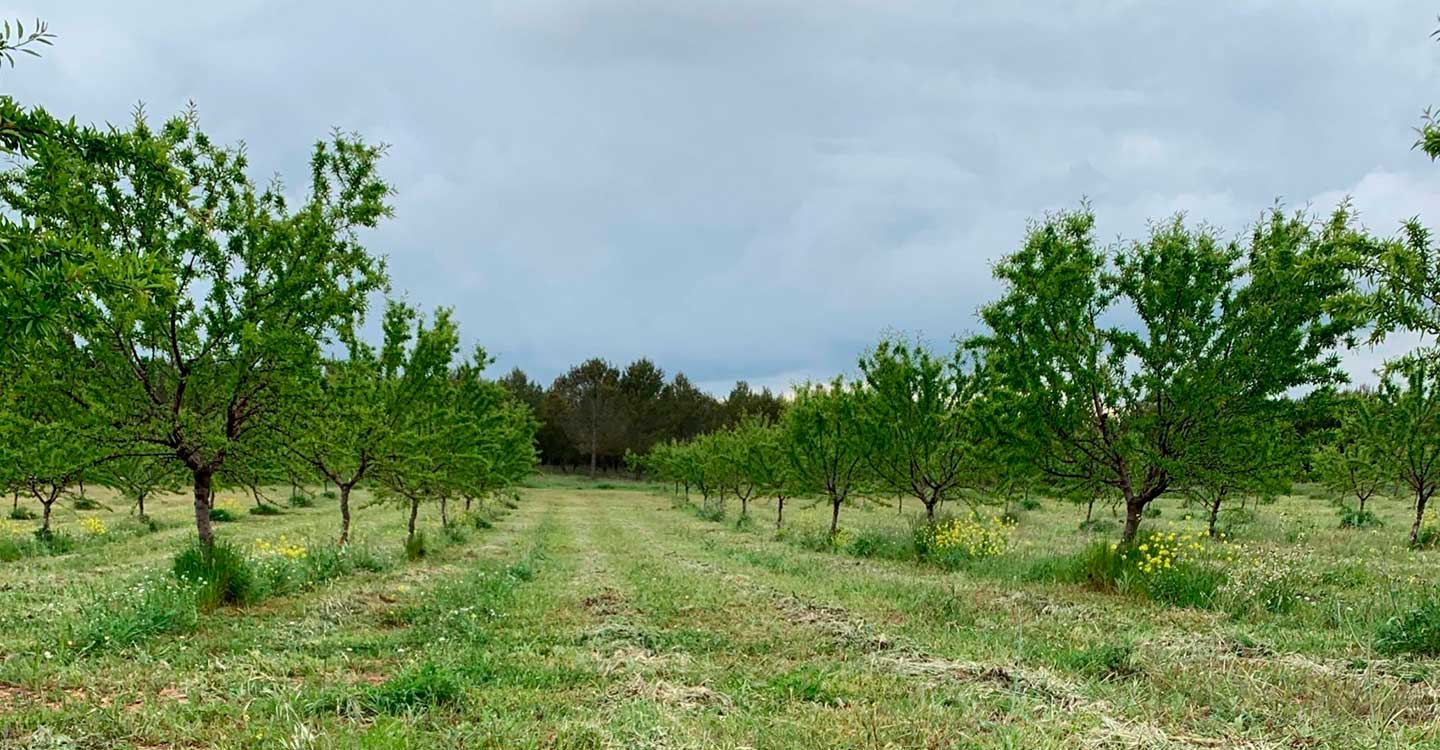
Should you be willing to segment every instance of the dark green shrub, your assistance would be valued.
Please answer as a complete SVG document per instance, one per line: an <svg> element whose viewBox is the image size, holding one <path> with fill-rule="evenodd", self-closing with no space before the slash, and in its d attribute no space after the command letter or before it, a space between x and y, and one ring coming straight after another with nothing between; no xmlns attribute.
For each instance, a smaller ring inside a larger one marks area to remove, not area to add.
<svg viewBox="0 0 1440 750"><path fill-rule="evenodd" d="M36 542L25 538L6 535L0 537L0 562L11 562L34 555L37 551Z"/></svg>
<svg viewBox="0 0 1440 750"><path fill-rule="evenodd" d="M1233 537L1255 522L1256 514L1252 508L1232 507L1222 511L1218 519L1217 530L1223 533L1228 537Z"/></svg>
<svg viewBox="0 0 1440 750"><path fill-rule="evenodd" d="M784 533L787 540L804 549L820 552L834 552L839 544L844 542L848 534L842 529L839 534L832 536L829 532L828 527L786 527Z"/></svg>
<svg viewBox="0 0 1440 750"><path fill-rule="evenodd" d="M1408 608L1391 617L1379 627L1375 641L1375 649L1383 654L1390 655L1408 654L1429 657L1440 656L1440 590L1420 595Z"/></svg>
<svg viewBox="0 0 1440 750"><path fill-rule="evenodd" d="M1440 548L1440 524L1432 523L1427 523L1419 529L1412 547L1415 549L1427 549Z"/></svg>
<svg viewBox="0 0 1440 750"><path fill-rule="evenodd" d="M451 670L438 666L432 661L427 661L417 667L413 667L370 689L362 703L374 713L400 714L412 711L441 707L457 703L462 694L461 684Z"/></svg>
<svg viewBox="0 0 1440 750"><path fill-rule="evenodd" d="M293 508L307 508L314 507L315 503L312 497L301 493L294 493L288 499L289 506Z"/></svg>
<svg viewBox="0 0 1440 750"><path fill-rule="evenodd" d="M1368 510L1363 511L1343 505L1339 510L1339 526L1343 528L1366 529L1379 528L1383 526L1383 522L1373 513Z"/></svg>
<svg viewBox="0 0 1440 750"><path fill-rule="evenodd" d="M351 542L345 546L313 545L308 548L306 556L300 560L306 585L328 581L361 570L372 572L379 572L387 567L386 563L370 546Z"/></svg>
<svg viewBox="0 0 1440 750"><path fill-rule="evenodd" d="M853 555L866 558L875 557L891 559L904 559L913 556L912 540L901 533L888 531L877 528L867 528L856 532L850 540L847 551Z"/></svg>
<svg viewBox="0 0 1440 750"><path fill-rule="evenodd" d="M1057 581L1080 584L1097 591L1114 592L1122 588L1122 582L1128 578L1129 568L1122 549L1110 542L1095 542L1071 558L1068 564L1056 569Z"/></svg>
<svg viewBox="0 0 1440 750"><path fill-rule="evenodd" d="M714 522L720 522L724 520L726 515L724 505L716 503L707 503L697 508L696 515L702 520Z"/></svg>
<svg viewBox="0 0 1440 750"><path fill-rule="evenodd" d="M34 536L35 541L47 554L58 555L67 553L74 549L76 543L74 537L64 532L42 529L35 529Z"/></svg>
<svg viewBox="0 0 1440 750"><path fill-rule="evenodd" d="M429 552L424 531L418 531L412 536L407 539L404 549L406 558L411 561L417 561L423 559Z"/></svg>
<svg viewBox="0 0 1440 750"><path fill-rule="evenodd" d="M8 517L13 520L35 520L39 517L36 512L25 506L20 506L16 505L10 510Z"/></svg>
<svg viewBox="0 0 1440 750"><path fill-rule="evenodd" d="M278 506L266 503L250 507L248 511L251 515L262 516L278 516L284 513Z"/></svg>
<svg viewBox="0 0 1440 750"><path fill-rule="evenodd" d="M1021 499L1018 504L1020 509L1027 512L1041 510L1042 504L1039 499L1027 496Z"/></svg>
<svg viewBox="0 0 1440 750"><path fill-rule="evenodd" d="M334 500L338 500L338 493L334 490L325 489L321 494L321 496L327 499Z"/></svg>
<svg viewBox="0 0 1440 750"><path fill-rule="evenodd" d="M211 522L233 522L239 518L236 514L224 508L215 507L210 510L209 514Z"/></svg>
<svg viewBox="0 0 1440 750"><path fill-rule="evenodd" d="M484 530L493 528L493 523L482 515L477 513L472 513L465 516L465 521L473 528L477 530Z"/></svg>
<svg viewBox="0 0 1440 750"><path fill-rule="evenodd" d="M463 527L458 524L451 524L444 527L443 532L445 534L447 541L456 544L465 542L467 537Z"/></svg>
<svg viewBox="0 0 1440 750"><path fill-rule="evenodd" d="M208 611L224 605L245 605L260 598L260 587L249 560L236 549L222 542L216 542L209 546L193 541L174 558L173 573L180 582L195 585L197 593L197 604L202 611Z"/></svg>
<svg viewBox="0 0 1440 750"><path fill-rule="evenodd" d="M91 498L83 496L73 498L70 504L72 509L79 511L90 511L99 510L104 507L101 503Z"/></svg>
<svg viewBox="0 0 1440 750"><path fill-rule="evenodd" d="M1162 510L1158 505L1152 504L1147 505L1142 514L1143 518L1152 519L1162 517Z"/></svg>
<svg viewBox="0 0 1440 750"><path fill-rule="evenodd" d="M1085 533L1101 535L1113 535L1118 529L1118 525L1113 521L1109 519L1093 519L1082 522L1079 526L1079 530Z"/></svg>

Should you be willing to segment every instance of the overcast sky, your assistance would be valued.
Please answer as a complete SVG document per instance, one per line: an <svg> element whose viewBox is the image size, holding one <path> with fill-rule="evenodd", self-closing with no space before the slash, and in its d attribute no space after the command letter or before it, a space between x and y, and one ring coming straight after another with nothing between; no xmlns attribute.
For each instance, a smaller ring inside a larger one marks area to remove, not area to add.
<svg viewBox="0 0 1440 750"><path fill-rule="evenodd" d="M1422 108L1440 102L1440 46L1427 38L1436 25L1434 3L1385 1L1016 3L901 0L526 0L522 2L127 2L51 0L11 9L11 15L46 17L58 39L46 56L0 75L3 91L87 121L123 123L139 102L157 119L195 101L212 136L247 143L258 180L278 172L301 185L309 146L336 125L392 146L384 170L396 188L394 219L370 237L372 249L388 257L395 288L425 307L454 305L466 338L546 382L570 364L596 354L621 364L643 355L722 394L737 377L772 386L852 368L856 353L885 330L915 331L939 342L975 328L975 309L996 293L989 262L1017 247L1028 218L1091 199L1105 237L1141 235L1146 221L1179 211L1237 233L1274 202L1326 211L1348 193L1371 228L1389 233L1408 215L1440 224L1440 168L1410 148ZM1384 352L1358 352L1349 361L1361 379Z"/></svg>

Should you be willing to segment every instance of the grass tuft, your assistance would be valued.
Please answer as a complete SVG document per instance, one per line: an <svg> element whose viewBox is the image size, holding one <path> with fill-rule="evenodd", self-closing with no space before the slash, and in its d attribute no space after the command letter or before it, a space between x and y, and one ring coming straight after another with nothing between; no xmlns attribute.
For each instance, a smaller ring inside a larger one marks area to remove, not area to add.
<svg viewBox="0 0 1440 750"><path fill-rule="evenodd" d="M251 562L238 550L221 541L207 546L195 540L175 557L172 568L175 576L180 582L197 586L197 604L202 611L209 611L225 605L243 605L258 600L261 592Z"/></svg>

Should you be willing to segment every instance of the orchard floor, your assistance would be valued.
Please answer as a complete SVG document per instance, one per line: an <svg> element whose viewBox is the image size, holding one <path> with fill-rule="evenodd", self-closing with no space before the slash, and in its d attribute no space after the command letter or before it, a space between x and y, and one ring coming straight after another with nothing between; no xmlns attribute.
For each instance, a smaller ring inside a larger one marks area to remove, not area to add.
<svg viewBox="0 0 1440 750"><path fill-rule="evenodd" d="M202 616L195 633L157 635L138 646L83 657L51 653L48 645L103 592L164 568L187 532L180 522L161 532L83 543L72 554L0 564L0 748L1152 748L1440 748L1440 671L1431 659L1382 659L1367 650L1368 634L1235 618L1053 584L804 550L761 529L769 504L757 504L755 529L702 521L652 487L546 479L523 491L518 508L418 563L400 562L394 548L404 525L400 511L375 507L356 512L358 532L397 557L384 571L347 576L302 593ZM245 542L285 534L317 544L333 529L333 504L220 525L219 534ZM854 523L895 523L895 510L845 510ZM155 514L183 520L183 498L171 498ZM796 524L820 523L822 509L796 509Z"/></svg>

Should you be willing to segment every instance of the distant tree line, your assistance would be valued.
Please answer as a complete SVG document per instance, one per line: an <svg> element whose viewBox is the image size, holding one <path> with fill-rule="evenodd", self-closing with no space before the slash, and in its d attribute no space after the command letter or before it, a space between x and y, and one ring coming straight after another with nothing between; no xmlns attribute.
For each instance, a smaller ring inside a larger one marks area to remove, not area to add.
<svg viewBox="0 0 1440 750"><path fill-rule="evenodd" d="M590 473L617 471L624 467L627 454L644 455L659 443L686 440L738 424L747 414L776 422L785 408L785 400L767 388L754 389L745 381L738 381L723 400L698 388L683 372L667 379L666 372L648 358L637 359L622 370L598 356L574 366L545 387L516 367L499 381L515 398L528 405L540 422L536 442L541 463L567 472L583 467Z"/></svg>

